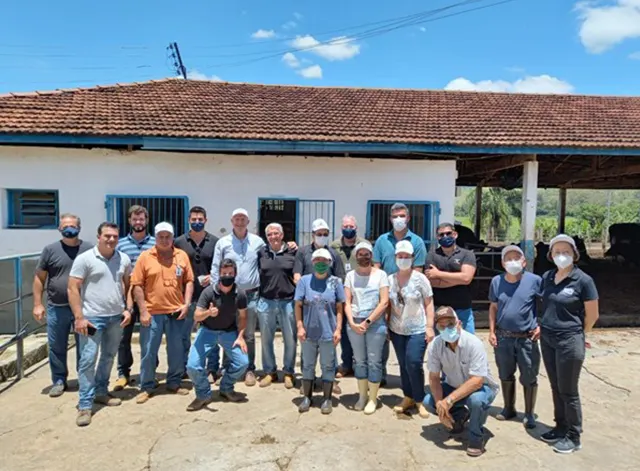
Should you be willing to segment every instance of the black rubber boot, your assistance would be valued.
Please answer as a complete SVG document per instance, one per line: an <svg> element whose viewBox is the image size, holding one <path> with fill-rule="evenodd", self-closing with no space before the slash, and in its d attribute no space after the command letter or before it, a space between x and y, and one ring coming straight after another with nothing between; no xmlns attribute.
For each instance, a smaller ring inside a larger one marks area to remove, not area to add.
<svg viewBox="0 0 640 471"><path fill-rule="evenodd" d="M330 414L332 411L332 402L333 382L324 381L322 385L323 387L323 401L321 405L321 410L322 414Z"/></svg>
<svg viewBox="0 0 640 471"><path fill-rule="evenodd" d="M532 429L536 427L535 412L535 406L537 397L537 393L538 385L533 385L535 386L524 387L525 412L525 416L523 422L524 426L529 429Z"/></svg>
<svg viewBox="0 0 640 471"><path fill-rule="evenodd" d="M501 421L508 420L514 418L517 414L515 408L515 381L501 381L501 384L504 402L504 407L502 411L496 415L496 419Z"/></svg>
<svg viewBox="0 0 640 471"><path fill-rule="evenodd" d="M313 380L306 380L302 379L302 389L303 399L298 408L300 413L308 412L311 406L311 401L313 385Z"/></svg>

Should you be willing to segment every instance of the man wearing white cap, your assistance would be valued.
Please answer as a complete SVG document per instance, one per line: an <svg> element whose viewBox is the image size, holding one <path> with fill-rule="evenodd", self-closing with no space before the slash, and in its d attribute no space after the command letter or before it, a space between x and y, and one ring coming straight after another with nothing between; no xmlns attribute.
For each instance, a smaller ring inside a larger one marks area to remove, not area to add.
<svg viewBox="0 0 640 471"><path fill-rule="evenodd" d="M157 358L163 335L166 334L168 369L166 382L167 390L175 394L186 395L189 391L180 387L185 367L182 333L193 293L194 276L188 254L182 250L175 248L173 244L174 230L169 222L161 222L155 226L156 243L154 247L142 253L136 263L131 282L134 298L140 310L140 342L144 353L141 363L140 382L141 390L136 400L138 404L146 403L155 391L155 371L157 367Z"/></svg>
<svg viewBox="0 0 640 471"><path fill-rule="evenodd" d="M515 407L516 389L515 376L516 368L520 371L520 382L524 389L525 414L524 423L526 428L532 428L536 426L534 411L537 392L537 380L541 359L539 344L540 328L537 322L536 309L536 301L541 289L541 278L535 274L525 271L526 261L523 251L517 245L509 245L502 250L502 263L505 273L494 277L490 283L489 298L490 303L489 314L490 333L489 342L494 348L495 358L501 383L504 402L504 409L495 417L499 420L508 420L517 416Z"/></svg>

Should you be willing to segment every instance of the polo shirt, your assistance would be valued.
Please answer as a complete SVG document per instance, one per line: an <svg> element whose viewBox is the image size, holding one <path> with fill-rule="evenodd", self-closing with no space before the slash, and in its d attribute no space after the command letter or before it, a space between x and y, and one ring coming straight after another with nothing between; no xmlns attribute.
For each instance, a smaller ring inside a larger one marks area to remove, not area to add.
<svg viewBox="0 0 640 471"><path fill-rule="evenodd" d="M197 280L198 277L209 275L213 260L215 247L219 239L215 236L205 231L204 237L199 244L194 241L191 236L191 232L186 233L175 239L174 246L186 252L190 260L195 279L194 283L194 291L193 300L197 300L204 289Z"/></svg>
<svg viewBox="0 0 640 471"><path fill-rule="evenodd" d="M355 251L355 246L361 242L367 241L364 238L356 237L355 241L355 245L351 246L345 245L343 242L343 237L341 237L333 241L330 245L338 254L342 262L345 269L345 274L358 267L357 262Z"/></svg>
<svg viewBox="0 0 640 471"><path fill-rule="evenodd" d="M155 237L148 234L140 241L137 241L130 233L126 237L119 239L117 246L117 250L126 254L130 258L133 268L134 268L139 257L142 252L150 249L155 246Z"/></svg>
<svg viewBox="0 0 640 471"><path fill-rule="evenodd" d="M294 274L306 275L314 273L312 258L313 252L319 248L313 243L299 249L297 253L294 268ZM332 262L329 271L329 276L337 276L342 282L346 276L343 263L337 251L328 245L326 248L332 256Z"/></svg>
<svg viewBox="0 0 640 471"><path fill-rule="evenodd" d="M485 385L496 391L500 388L498 384L491 375L486 352L482 341L474 335L462 329L455 351L451 349L441 336L437 336L428 346L427 370L431 373L438 374L442 372L445 376L444 382L455 389L459 387L472 376L483 377Z"/></svg>
<svg viewBox="0 0 640 471"><path fill-rule="evenodd" d="M131 286L140 286L144 292L146 308L150 314L169 314L177 311L185 304L184 291L186 284L194 281L193 271L187 254L182 249L173 248L173 255L171 265L167 266L161 264L158 258L157 248L155 246L141 254L133 271Z"/></svg>
<svg viewBox="0 0 640 471"><path fill-rule="evenodd" d="M312 274L303 276L297 284L295 294L295 301L303 303L303 322L307 340L315 341L331 342L337 326L337 303L345 303L345 295L342 282L337 276L330 276L323 278L319 278Z"/></svg>
<svg viewBox="0 0 640 471"><path fill-rule="evenodd" d="M237 322L236 320L238 311L247 308L247 297L244 291L240 290L234 285L230 292L226 293L220 292L215 289L213 285L209 285L202 292L197 302L197 308L206 309L212 304L219 310L217 317L208 317L200 323L206 328L210 330L223 331L233 331L237 330Z"/></svg>
<svg viewBox="0 0 640 471"><path fill-rule="evenodd" d="M580 333L584 328L584 319L585 315L584 302L598 299L598 291L592 278L579 268L575 266L566 278L556 285L555 280L557 269L548 270L542 277L542 315L540 322L542 329L556 333Z"/></svg>
<svg viewBox="0 0 640 471"><path fill-rule="evenodd" d="M397 272L398 268L395 261L395 246L400 240L407 240L411 242L414 250L414 259L413 263L415 267L424 267L426 259L426 247L424 241L421 237L409 230L407 232L403 238L399 240L396 238L393 231L381 235L375 242L373 254L373 263L379 263L382 269L389 275Z"/></svg>
<svg viewBox="0 0 640 471"><path fill-rule="evenodd" d="M426 267L433 265L441 271L453 273L461 272L462 265L466 264L476 267L476 259L475 255L472 251L456 246L450 255L446 255L441 246L434 251L431 251L427 256L427 263ZM468 309L472 308L472 298L470 285L458 285L447 288L433 288L434 296L434 304L437 306L450 306L455 309Z"/></svg>
<svg viewBox="0 0 640 471"><path fill-rule="evenodd" d="M276 253L267 246L262 247L258 253L258 266L260 277L260 297L270 300L292 300L295 293L295 284L293 279L295 259L297 251L289 248L286 243L283 243L282 249Z"/></svg>
<svg viewBox="0 0 640 471"><path fill-rule="evenodd" d="M525 270L519 280L514 283L507 281L504 274L496 276L491 281L489 292L489 302L497 304L496 327L505 331L522 333L531 331L537 327L536 306L537 299L540 294L541 282L541 277Z"/></svg>
<svg viewBox="0 0 640 471"><path fill-rule="evenodd" d="M240 289L247 291L258 289L260 281L258 269L258 252L265 244L262 238L249 232L243 239L238 238L233 232L221 238L220 238L215 247L214 256L211 268L211 281L212 285L217 285L219 278L219 268L222 261L227 258L235 261L237 265L237 273L235 281Z"/></svg>
<svg viewBox="0 0 640 471"><path fill-rule="evenodd" d="M98 247L94 248L79 255L74 261L69 276L82 280L81 298L83 315L87 317L103 317L119 315L124 311L125 301L123 279L131 275L131 261L127 255L116 250L110 258L106 258L99 252Z"/></svg>

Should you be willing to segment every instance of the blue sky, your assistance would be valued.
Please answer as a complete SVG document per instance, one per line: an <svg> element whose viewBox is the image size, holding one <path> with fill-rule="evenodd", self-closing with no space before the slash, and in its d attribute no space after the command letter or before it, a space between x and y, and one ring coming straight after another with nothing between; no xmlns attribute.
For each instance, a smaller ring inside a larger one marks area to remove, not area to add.
<svg viewBox="0 0 640 471"><path fill-rule="evenodd" d="M109 2L22 0L5 0L2 11L3 25L0 34L0 92L44 90L157 79L174 75L166 56L166 46L176 40L192 77L256 83L441 89L446 88L514 91L630 95L640 95L640 0L581 1L569 0L518 0L466 14L409 26L365 39L360 36L370 27L354 27L445 7L463 0L326 0L319 2L284 0L205 1L113 0ZM487 5L500 0L476 0L446 13ZM274 57L242 63L270 55Z"/></svg>

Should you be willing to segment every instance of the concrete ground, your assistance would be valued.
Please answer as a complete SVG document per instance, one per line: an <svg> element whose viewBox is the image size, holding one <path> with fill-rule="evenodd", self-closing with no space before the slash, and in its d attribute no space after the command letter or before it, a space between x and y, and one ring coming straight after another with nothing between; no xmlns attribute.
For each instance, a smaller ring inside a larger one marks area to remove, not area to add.
<svg viewBox="0 0 640 471"><path fill-rule="evenodd" d="M584 420L583 451L567 456L557 455L538 437L553 423L549 384L542 368L538 405L539 425L533 432L527 432L518 421L500 422L490 416L486 426L490 436L484 456L469 459L464 452L466 442L451 437L434 417L424 420L416 416L396 416L391 409L401 398L397 362L393 353L389 361L390 387L381 391L381 406L373 416L365 416L352 410L356 397L356 384L353 378L341 380L343 395L335 398L333 415L323 416L317 407L302 416L297 412L298 390L285 390L281 382L265 389L237 386L239 391L247 394L247 402L238 404L214 401L207 410L189 413L184 410L193 397L159 394L142 406L133 401L137 391L132 388L118 394L125 400L120 407L97 409L91 426L79 429L75 424L77 392L70 392L57 399L48 398L49 372L47 363L39 363L25 379L0 393L0 467L3 471L44 469L48 471L81 469L100 470L261 470L412 470L439 469L511 470L517 468L531 470L640 470L640 455L637 444L640 428L640 329L599 331L593 334L581 381ZM498 396L490 415L499 411L502 401ZM277 353L281 358L282 342L277 338ZM522 410L522 395L518 389L518 409ZM498 372L490 354L493 374ZM166 371L163 357L159 371ZM69 361L73 362L74 356L70 350Z"/></svg>

